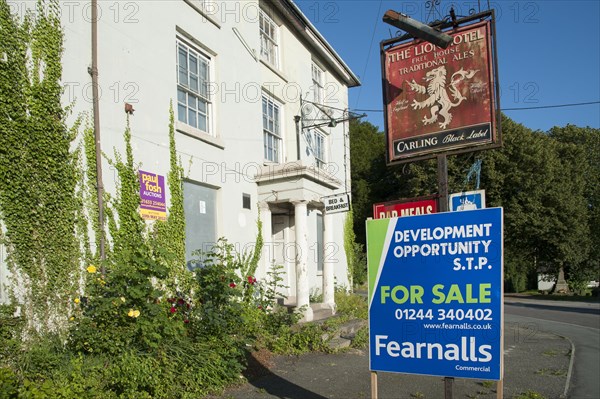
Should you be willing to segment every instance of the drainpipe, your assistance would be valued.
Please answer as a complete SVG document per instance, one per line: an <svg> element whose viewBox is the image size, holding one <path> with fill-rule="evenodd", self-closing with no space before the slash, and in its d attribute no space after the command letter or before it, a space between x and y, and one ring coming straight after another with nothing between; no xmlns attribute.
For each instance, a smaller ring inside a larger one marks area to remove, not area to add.
<svg viewBox="0 0 600 399"><path fill-rule="evenodd" d="M100 130L99 95L98 72L98 13L98 7L97 0L91 0L92 17L91 24L91 46L92 54L91 67L89 71L92 78L93 100L93 118L96 154L95 154L97 178L96 179L98 203L98 223L99 227L98 232L100 234L99 241L99 247L100 258L102 261L106 259L105 248L104 217L103 195L104 191L102 176L102 166ZM101 269L103 275L105 272L105 267L102 262Z"/></svg>

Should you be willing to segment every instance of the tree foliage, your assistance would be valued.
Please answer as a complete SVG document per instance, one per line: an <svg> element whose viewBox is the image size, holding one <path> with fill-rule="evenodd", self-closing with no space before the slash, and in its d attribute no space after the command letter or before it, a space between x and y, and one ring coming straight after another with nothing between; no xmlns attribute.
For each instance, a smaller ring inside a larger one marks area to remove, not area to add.
<svg viewBox="0 0 600 399"><path fill-rule="evenodd" d="M457 192L476 188L474 182L466 182L467 172L475 160L482 160L481 188L486 189L487 207L504 206L505 222L505 278L507 289L518 291L534 287L536 274L540 270L556 275L562 267L572 288L579 289L590 280L598 279L600 252L600 179L600 130L573 126L555 127L548 132L534 131L503 116L502 122L503 148L448 157L449 192ZM351 147L353 203L355 214L354 228L359 242L365 244L364 220L372 215L372 203L417 197L437 193L437 175L435 159L385 167L385 136L368 122L352 122L350 131Z"/></svg>

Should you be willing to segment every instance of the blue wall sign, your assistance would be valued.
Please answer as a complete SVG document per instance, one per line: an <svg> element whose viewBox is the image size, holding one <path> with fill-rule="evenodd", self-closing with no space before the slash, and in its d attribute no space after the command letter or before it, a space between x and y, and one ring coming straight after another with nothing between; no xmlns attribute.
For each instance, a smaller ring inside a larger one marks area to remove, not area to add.
<svg viewBox="0 0 600 399"><path fill-rule="evenodd" d="M371 220L367 222L369 290L370 370L465 378L499 380L502 376L503 278L503 208L491 208L467 212L451 212L410 217Z"/></svg>

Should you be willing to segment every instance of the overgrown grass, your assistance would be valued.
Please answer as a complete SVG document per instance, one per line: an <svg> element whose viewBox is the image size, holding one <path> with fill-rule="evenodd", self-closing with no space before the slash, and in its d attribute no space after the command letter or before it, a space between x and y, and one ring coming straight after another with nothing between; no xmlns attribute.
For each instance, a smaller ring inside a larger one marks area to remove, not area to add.
<svg viewBox="0 0 600 399"><path fill-rule="evenodd" d="M46 398L196 398L219 392L239 379L246 365L246 351L252 348L264 348L278 354L296 355L314 351L331 352L326 340L348 319L367 319L367 303L364 297L340 291L336 292L337 316L322 322L297 324L299 314L277 306L274 300L255 301L256 296L247 294L257 289L253 279L234 277L227 265L233 259L226 257L215 263L215 270L205 270L199 279L205 286L204 293L213 291L211 304L205 296L169 298L161 297L145 282L153 277L152 264L138 258L136 285L128 287L129 295L120 296L120 281L133 281L129 271L100 278L90 274L90 281L95 287L74 319L68 336L44 336L22 343L19 326L23 321L12 316L14 309L4 306L0 307L0 399L27 398L41 399ZM366 326L357 332L353 347L365 347L369 338ZM131 302L131 290L139 290L140 302ZM140 270L148 270L145 276L138 275ZM139 316L131 311L140 309Z"/></svg>
<svg viewBox="0 0 600 399"><path fill-rule="evenodd" d="M332 337L342 324L349 320L356 319L367 319L367 305L365 297L349 293L343 290L338 290L335 294L337 312L336 316L321 322L314 322L299 324L295 324L299 316L289 315L288 322L279 324L277 329L263 333L259 338L257 345L264 347L277 354L290 355L298 355L314 351L329 352L333 351L326 343ZM354 347L364 347L368 341L368 330L365 328L360 330L355 341Z"/></svg>
<svg viewBox="0 0 600 399"><path fill-rule="evenodd" d="M522 393L514 397L514 399L544 399L546 398L542 395L534 391L529 390L527 391Z"/></svg>
<svg viewBox="0 0 600 399"><path fill-rule="evenodd" d="M368 307L366 298L360 295L351 294L339 289L335 294L335 299L337 307L337 312L340 317L347 320L352 319L360 319L367 320L368 316Z"/></svg>

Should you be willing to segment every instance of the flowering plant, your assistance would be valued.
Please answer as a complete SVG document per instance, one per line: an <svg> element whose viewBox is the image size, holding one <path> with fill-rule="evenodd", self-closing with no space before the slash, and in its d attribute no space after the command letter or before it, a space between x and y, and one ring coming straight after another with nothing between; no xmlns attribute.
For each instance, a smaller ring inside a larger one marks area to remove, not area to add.
<svg viewBox="0 0 600 399"><path fill-rule="evenodd" d="M166 302L171 305L168 311L170 315L170 319L173 320L179 319L183 321L184 324L189 324L191 316L191 303L182 296L168 298Z"/></svg>
<svg viewBox="0 0 600 399"><path fill-rule="evenodd" d="M187 309L186 302L176 301L172 304L161 300L164 296L164 292L153 284L153 280L165 278L166 274L165 267L146 256L139 254L131 254L127 263L106 265L104 274L99 277L95 265L87 266L86 298L77 298L73 301L79 306L79 313L72 324L68 343L75 349L84 352L100 352L112 354L119 354L126 350L134 349L143 350L159 347L175 337L185 336L185 321L190 318L184 315L183 308ZM170 319L169 307L173 305L181 312L175 316L183 318L181 323L173 323Z"/></svg>

